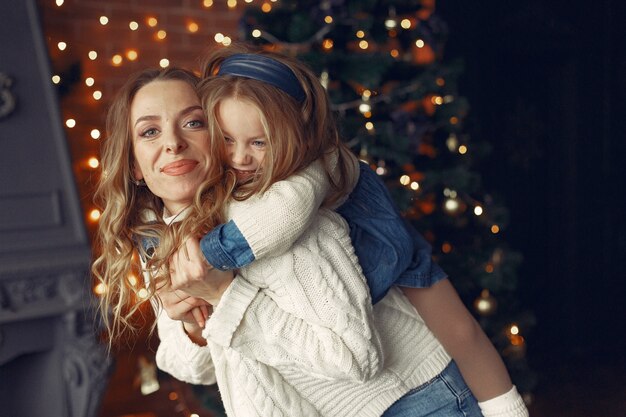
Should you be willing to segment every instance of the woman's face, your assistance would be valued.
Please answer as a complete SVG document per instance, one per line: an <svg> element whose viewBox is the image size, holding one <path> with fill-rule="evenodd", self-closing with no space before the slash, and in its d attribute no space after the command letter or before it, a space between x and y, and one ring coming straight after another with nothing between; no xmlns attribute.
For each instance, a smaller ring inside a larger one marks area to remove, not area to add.
<svg viewBox="0 0 626 417"><path fill-rule="evenodd" d="M162 199L166 209L170 215L176 214L191 203L194 195L199 186L206 178L210 165L210 144L203 111L194 87L183 81L173 80L159 80L147 84L136 93L130 108L130 117L133 153L135 158L133 169L135 180L144 179L148 187L154 194Z"/></svg>
<svg viewBox="0 0 626 417"><path fill-rule="evenodd" d="M221 101L218 108L217 119L225 138L227 155L231 166L235 171L239 180L244 180L255 174L258 169L262 167L262 163L266 152L267 140L263 126L261 122L257 108L247 102L232 98L228 98Z"/></svg>

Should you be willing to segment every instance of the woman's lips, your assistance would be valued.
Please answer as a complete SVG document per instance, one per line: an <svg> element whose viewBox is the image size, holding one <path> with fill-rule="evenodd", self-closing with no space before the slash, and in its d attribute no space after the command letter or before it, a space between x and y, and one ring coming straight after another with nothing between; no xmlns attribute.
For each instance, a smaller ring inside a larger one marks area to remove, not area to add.
<svg viewBox="0 0 626 417"><path fill-rule="evenodd" d="M167 175L176 176L183 175L188 173L192 171L198 165L198 161L186 159L185 160L181 160L170 163L164 166L159 171Z"/></svg>

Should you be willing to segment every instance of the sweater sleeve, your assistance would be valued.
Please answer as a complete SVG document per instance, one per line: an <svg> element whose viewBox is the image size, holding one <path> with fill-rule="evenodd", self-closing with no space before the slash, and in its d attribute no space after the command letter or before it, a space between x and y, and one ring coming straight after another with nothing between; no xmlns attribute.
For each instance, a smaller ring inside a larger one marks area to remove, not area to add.
<svg viewBox="0 0 626 417"><path fill-rule="evenodd" d="M339 215L322 209L326 215L317 217L311 227L287 254L254 263L248 268L244 268L222 297L203 333L204 337L221 346L235 349L246 356L278 368L294 366L328 378L362 381L372 378L382 368L381 347L378 333L373 325L371 300L344 228L339 222Z"/></svg>
<svg viewBox="0 0 626 417"><path fill-rule="evenodd" d="M157 311L157 329L160 342L157 348L156 361L158 368L168 373L177 379L188 383L206 385L216 384L215 369L208 346L200 346L192 342L185 332L181 321L170 319L164 310Z"/></svg>
<svg viewBox="0 0 626 417"><path fill-rule="evenodd" d="M300 172L291 176L285 180L276 182L261 195L250 197L255 210L242 214L233 214L229 223L217 227L201 239L201 248L208 262L219 269L234 269L243 267L255 260L268 256L275 256L287 251L308 226L330 191L331 186L322 161L318 159ZM351 184L355 186L359 173L358 162L354 155L345 153L345 157L351 162L352 171L350 177ZM337 158L333 157L330 164L336 164Z"/></svg>

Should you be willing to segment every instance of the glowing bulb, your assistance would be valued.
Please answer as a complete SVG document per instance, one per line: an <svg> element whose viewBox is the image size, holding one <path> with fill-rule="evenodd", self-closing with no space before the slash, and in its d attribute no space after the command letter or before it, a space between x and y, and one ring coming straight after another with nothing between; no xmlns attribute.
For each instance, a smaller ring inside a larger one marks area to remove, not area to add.
<svg viewBox="0 0 626 417"><path fill-rule="evenodd" d="M76 125L76 120L71 118L69 119L67 119L65 123L68 128L74 128Z"/></svg>
<svg viewBox="0 0 626 417"><path fill-rule="evenodd" d="M96 59L98 55L97 52L92 50L93 51L89 51L88 56L90 60L94 60Z"/></svg>
<svg viewBox="0 0 626 417"><path fill-rule="evenodd" d="M166 58L164 58L159 61L159 65L163 68L165 68L169 66L170 64L169 60Z"/></svg>
<svg viewBox="0 0 626 417"><path fill-rule="evenodd" d="M443 98L440 96L434 96L431 98L431 102L436 105L440 105L443 104Z"/></svg>
<svg viewBox="0 0 626 417"><path fill-rule="evenodd" d="M126 55L129 60L132 61L136 60L138 56L138 54L136 50L131 49L126 52Z"/></svg>
<svg viewBox="0 0 626 417"><path fill-rule="evenodd" d="M410 177L407 175L402 175L400 178L400 182L401 184L406 186L407 185L410 183Z"/></svg>
<svg viewBox="0 0 626 417"><path fill-rule="evenodd" d="M91 157L87 162L88 166L94 169L98 167L99 165L99 161L97 158L93 157Z"/></svg>
<svg viewBox="0 0 626 417"><path fill-rule="evenodd" d="M256 29L255 28L252 32L252 36L255 38L257 38L261 37L262 33L260 30Z"/></svg>
<svg viewBox="0 0 626 417"><path fill-rule="evenodd" d="M144 288L142 288L137 292L137 296L142 299L147 299L149 295L148 291Z"/></svg>
<svg viewBox="0 0 626 417"><path fill-rule="evenodd" d="M369 122L366 122L365 127L369 132L370 130L370 132L374 130L374 125L373 123L368 121Z"/></svg>
<svg viewBox="0 0 626 417"><path fill-rule="evenodd" d="M262 11L266 13L269 13L272 9L272 8L271 4L267 3L264 3L261 8Z"/></svg>
<svg viewBox="0 0 626 417"><path fill-rule="evenodd" d="M218 43L224 42L223 41L224 39L224 35L221 33L216 33L214 36L214 40Z"/></svg>
<svg viewBox="0 0 626 417"><path fill-rule="evenodd" d="M88 86L93 86L95 82L94 78L90 77L89 77L85 79L85 84Z"/></svg>
<svg viewBox="0 0 626 417"><path fill-rule="evenodd" d="M425 45L424 41L421 39L419 39L415 41L415 45L419 48L423 48Z"/></svg>
<svg viewBox="0 0 626 417"><path fill-rule="evenodd" d="M109 21L108 17L104 16L101 16L99 19L100 24L104 26L105 25L107 25Z"/></svg>
<svg viewBox="0 0 626 417"><path fill-rule="evenodd" d="M415 191L419 189L420 186L418 182L417 181L413 181L412 183L411 181L410 188Z"/></svg>
<svg viewBox="0 0 626 417"><path fill-rule="evenodd" d="M359 43L359 47L362 49L367 49L369 45L367 41L365 40L361 40Z"/></svg>
<svg viewBox="0 0 626 417"><path fill-rule="evenodd" d="M460 147L459 145L458 152L463 155L464 154L466 154L468 150L466 145L461 145Z"/></svg>
<svg viewBox="0 0 626 417"><path fill-rule="evenodd" d="M388 29L394 29L397 25L397 23L395 19L387 19L385 22L385 27Z"/></svg>
<svg viewBox="0 0 626 417"><path fill-rule="evenodd" d="M237 5L237 1L235 0L227 0L227 6L230 8L235 8Z"/></svg>
<svg viewBox="0 0 626 417"><path fill-rule="evenodd" d="M56 0L56 5L59 7L63 5L64 4L64 0Z"/></svg>
<svg viewBox="0 0 626 417"><path fill-rule="evenodd" d="M226 36L225 35L223 42L222 40L222 44L225 46L229 46L232 42L232 39L230 37Z"/></svg>
<svg viewBox="0 0 626 417"><path fill-rule="evenodd" d="M106 293L107 289L107 288L106 284L102 283L99 283L94 287L93 292L97 295L102 295Z"/></svg>
<svg viewBox="0 0 626 417"><path fill-rule="evenodd" d="M366 33L362 30L358 30L356 33L356 37L360 39L364 38L365 34Z"/></svg>
<svg viewBox="0 0 626 417"><path fill-rule="evenodd" d="M390 51L390 55L394 58L398 58L399 56L399 51L396 49L394 49Z"/></svg>
<svg viewBox="0 0 626 417"><path fill-rule="evenodd" d="M90 211L89 215L89 219L94 222L98 220L100 218L101 214L101 213L98 209L94 209Z"/></svg>
<svg viewBox="0 0 626 417"><path fill-rule="evenodd" d="M101 132L97 129L92 129L90 133L91 137L94 139L99 139L101 135Z"/></svg>
<svg viewBox="0 0 626 417"><path fill-rule="evenodd" d="M498 225L492 225L490 230L491 230L492 233L495 234L499 233L500 229Z"/></svg>
<svg viewBox="0 0 626 417"><path fill-rule="evenodd" d="M454 125L458 124L459 120L458 117L454 116L449 119L451 124Z"/></svg>
<svg viewBox="0 0 626 417"><path fill-rule="evenodd" d="M130 21L132 22L129 22L129 27L132 31L136 31L137 30L139 26L138 22L134 21Z"/></svg>
<svg viewBox="0 0 626 417"><path fill-rule="evenodd" d="M329 50L333 48L334 44L333 40L326 38L322 43L322 47L327 50Z"/></svg>
<svg viewBox="0 0 626 417"><path fill-rule="evenodd" d="M446 210L453 212L459 209L459 201L453 198L450 198L446 200L445 205Z"/></svg>
<svg viewBox="0 0 626 417"><path fill-rule="evenodd" d="M203 6L206 8L208 8L212 6L213 5L213 1L211 0L203 0Z"/></svg>
<svg viewBox="0 0 626 417"><path fill-rule="evenodd" d="M520 331L518 326L514 324L510 327L510 328L509 332L514 335L520 334L519 333Z"/></svg>
<svg viewBox="0 0 626 417"><path fill-rule="evenodd" d="M483 212L483 208L480 206L476 206L474 209L474 213L476 216L480 216Z"/></svg>
<svg viewBox="0 0 626 417"><path fill-rule="evenodd" d="M147 22L150 27L154 27L158 24L158 20L154 17L149 17L147 20Z"/></svg>
<svg viewBox="0 0 626 417"><path fill-rule="evenodd" d="M188 31L192 33L196 33L199 29L199 28L198 24L194 22L189 22L187 26Z"/></svg>
<svg viewBox="0 0 626 417"><path fill-rule="evenodd" d="M121 64L123 59L121 55L117 54L113 56L111 60L113 65L118 66Z"/></svg>
<svg viewBox="0 0 626 417"><path fill-rule="evenodd" d="M411 22L410 20L405 18L400 22L400 26L404 29L408 29L411 28Z"/></svg>
<svg viewBox="0 0 626 417"><path fill-rule="evenodd" d="M95 90L92 95L95 100L100 100L102 97L102 92L98 90Z"/></svg>
<svg viewBox="0 0 626 417"><path fill-rule="evenodd" d="M371 111L371 105L370 105L366 103L361 103L359 106L359 111L364 114Z"/></svg>
<svg viewBox="0 0 626 417"><path fill-rule="evenodd" d="M67 47L67 43L62 41L60 42L58 42L57 46L59 50L64 51Z"/></svg>
<svg viewBox="0 0 626 417"><path fill-rule="evenodd" d="M52 82L55 84L59 84L61 80L61 77L58 75L53 75L52 78Z"/></svg>
<svg viewBox="0 0 626 417"><path fill-rule="evenodd" d="M164 30L159 30L156 35L156 37L160 40L162 40L166 38L167 34L168 33Z"/></svg>
<svg viewBox="0 0 626 417"><path fill-rule="evenodd" d="M365 89L362 94L362 98L365 100L367 100L371 97L372 93L370 90L366 89Z"/></svg>
<svg viewBox="0 0 626 417"><path fill-rule="evenodd" d="M452 247L450 243L446 242L445 241L442 245L442 252L445 253L450 253L452 251Z"/></svg>
<svg viewBox="0 0 626 417"><path fill-rule="evenodd" d="M329 15L325 16L324 20L326 24L331 24L333 21L333 17Z"/></svg>

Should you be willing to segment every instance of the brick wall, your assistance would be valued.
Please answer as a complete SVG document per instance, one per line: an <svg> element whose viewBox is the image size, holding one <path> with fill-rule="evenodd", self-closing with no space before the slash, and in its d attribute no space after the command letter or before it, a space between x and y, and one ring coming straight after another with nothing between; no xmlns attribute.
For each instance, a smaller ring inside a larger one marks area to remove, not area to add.
<svg viewBox="0 0 626 417"><path fill-rule="evenodd" d="M98 128L104 136L104 121L109 102L114 93L131 73L146 67L157 67L162 58L168 58L170 65L197 69L197 59L206 48L217 45L215 35L220 33L236 40L238 21L245 3L240 0L237 7L229 8L224 0L214 0L209 8L205 4L209 1L195 0L65 0L59 7L56 0L37 0L42 23L49 50L53 73L61 76L61 81L58 85L63 121L69 118L76 120L76 127L66 129L77 184L90 231L94 230L95 223L89 219L88 214L92 209L92 193L99 171L88 164L89 158L98 157L99 141L91 137L91 131ZM122 62L117 66L111 59L116 55L122 56ZM135 51L138 57L132 61L128 56L129 51ZM96 90L102 92L102 99L96 100L93 95ZM157 33L162 30L167 33L163 40L158 39ZM93 61L88 55L91 50L97 52L97 58ZM106 26L100 23L101 15L109 18ZM65 42L68 46L63 50L59 49L58 42ZM156 18L156 25L150 26L148 22L148 18ZM94 81L92 86L86 85L85 81L90 76ZM131 30L129 22L137 22L137 30ZM197 24L197 31L190 30L190 25Z"/></svg>

